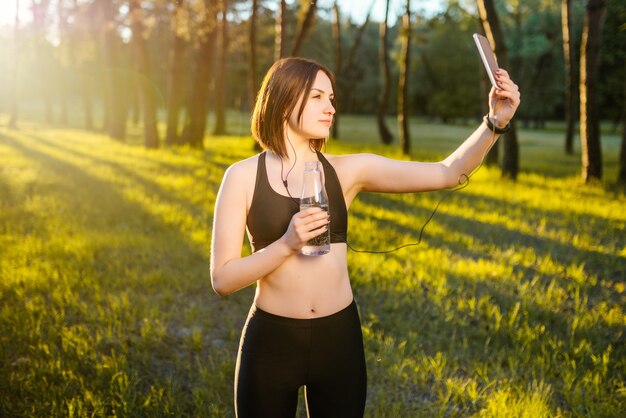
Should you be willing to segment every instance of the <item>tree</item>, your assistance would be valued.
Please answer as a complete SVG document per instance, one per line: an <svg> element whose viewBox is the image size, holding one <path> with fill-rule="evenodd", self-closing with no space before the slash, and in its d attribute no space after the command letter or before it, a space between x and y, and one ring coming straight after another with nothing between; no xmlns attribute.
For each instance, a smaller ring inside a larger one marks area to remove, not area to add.
<svg viewBox="0 0 626 418"><path fill-rule="evenodd" d="M494 4L493 0L477 0L478 7L483 29L486 35L495 51L500 67L509 69L509 65L506 45L504 41L504 37L500 27L499 19ZM516 180L519 169L519 149L515 124L512 120L510 131L504 135L503 159L502 164L502 176Z"/></svg>
<svg viewBox="0 0 626 418"><path fill-rule="evenodd" d="M304 2L308 5L307 6L306 11L303 18L300 21L299 28L293 48L290 56L295 56L299 55L302 45L310 30L313 25L314 20L316 15L317 7L317 0L312 0Z"/></svg>
<svg viewBox="0 0 626 418"><path fill-rule="evenodd" d="M120 67L121 61L119 56L119 52L121 41L116 32L116 26L115 21L117 13L114 3L110 0L99 0L99 5L101 10L102 16L104 63L109 70L106 73L105 106L105 112L106 116L105 125L106 130L111 138L124 141L126 133L126 113L127 109L124 94L123 78L121 72L114 70Z"/></svg>
<svg viewBox="0 0 626 418"><path fill-rule="evenodd" d="M179 117L182 104L183 94L183 72L185 65L184 57L186 48L189 41L189 28L187 22L189 12L185 6L184 0L180 0L175 3L175 8L173 12L172 25L173 38L170 69L168 74L169 84L167 104L167 128L165 141L166 145L173 145L179 142Z"/></svg>
<svg viewBox="0 0 626 418"><path fill-rule="evenodd" d="M209 90L212 77L212 66L216 35L216 17L217 13L216 0L204 0L199 4L200 8L198 27L198 45L195 56L195 70L192 82L192 89L187 107L187 117L181 138L181 143L190 145L196 148L203 148L203 141L205 132L209 101Z"/></svg>
<svg viewBox="0 0 626 418"><path fill-rule="evenodd" d="M69 66L74 66L73 52L70 40L68 26L68 13L64 6L64 2L59 0L57 4L58 30L60 44L58 48L65 53L61 59L60 67L59 96L61 103L61 109L60 124L67 125L68 121L67 117L68 113L67 75Z"/></svg>
<svg viewBox="0 0 626 418"><path fill-rule="evenodd" d="M215 88L215 106L216 122L214 130L214 135L222 135L226 133L225 106L224 89L225 91L225 80L228 46L228 20L227 16L228 8L228 0L220 0L220 55L217 64L217 68Z"/></svg>
<svg viewBox="0 0 626 418"><path fill-rule="evenodd" d="M408 90L408 73L410 58L410 49L411 27L410 23L411 15L410 0L406 0L406 10L402 20L402 26L401 37L402 49L400 61L397 106L397 117L399 128L401 146L404 154L409 155L411 150L410 137L408 118L408 106L407 102Z"/></svg>
<svg viewBox="0 0 626 418"><path fill-rule="evenodd" d="M581 45L580 68L580 131L582 150L582 177L585 182L602 179L602 158L599 125L599 113L597 105L598 70L602 32L607 4L607 0L587 0Z"/></svg>
<svg viewBox="0 0 626 418"><path fill-rule="evenodd" d="M574 121L574 93L575 86L573 78L572 59L571 18L571 0L561 0L561 6L562 38L565 69L565 89L564 108L566 124L565 147L566 154L573 155Z"/></svg>
<svg viewBox="0 0 626 418"><path fill-rule="evenodd" d="M334 68L336 83L341 83L342 57L341 32L341 15L337 0L334 1L332 9L333 13L332 26L332 33L334 49L334 60L335 58ZM335 114L332 129L332 135L335 139L338 137L339 125L337 114Z"/></svg>
<svg viewBox="0 0 626 418"><path fill-rule="evenodd" d="M275 39L274 60L276 61L286 56L286 51L285 44L286 38L287 16L287 12L288 12L286 0L279 0L279 6L277 10L275 29Z"/></svg>
<svg viewBox="0 0 626 418"><path fill-rule="evenodd" d="M47 76L52 73L52 69L50 63L49 51L46 47L45 32L46 22L50 0L32 0L31 7L33 16L32 27L32 32L34 36L35 49L37 58L37 64L42 75L40 87L44 97L45 114L46 122L52 123L53 119L52 92L52 83L48 82Z"/></svg>
<svg viewBox="0 0 626 418"><path fill-rule="evenodd" d="M601 111L601 120L606 121L611 121L611 129L617 135L622 118L622 109L626 100L623 86L626 81L624 70L626 59L626 2L615 2L607 1L606 15L602 32L602 45L600 53L600 59L599 74L601 78L598 87L598 101L597 106Z"/></svg>
<svg viewBox="0 0 626 418"><path fill-rule="evenodd" d="M388 17L390 0L386 0L384 21L380 23L379 45L380 63L383 85L379 97L379 102L377 112L377 122L380 138L383 144L390 144L393 139L392 135L387 126L385 120L391 91L391 77L390 73L387 32L388 26Z"/></svg>
<svg viewBox="0 0 626 418"><path fill-rule="evenodd" d="M19 71L20 43L19 23L20 25L19 14L19 0L16 0L14 28L13 36L14 50L12 69L12 76L11 91L10 95L11 105L10 117L8 125L10 129L17 129L18 109L19 98L18 100Z"/></svg>
<svg viewBox="0 0 626 418"><path fill-rule="evenodd" d="M249 43L248 66L248 74L249 104L251 109L254 108L254 104L258 88L257 79L257 62L256 39L256 30L258 10L258 0L252 0L252 8L249 23L248 41Z"/></svg>
<svg viewBox="0 0 626 418"><path fill-rule="evenodd" d="M626 184L626 60L624 63L624 103L622 107L622 148L620 152L619 159L619 172L617 176L617 182L621 184Z"/></svg>
<svg viewBox="0 0 626 418"><path fill-rule="evenodd" d="M73 0L73 5L71 9L71 24L68 29L68 46L70 58L70 67L76 70L78 77L78 88L82 105L85 121L85 128L88 130L94 130L93 106L91 91L91 84L87 75L94 70L88 70L89 63L95 63L96 50L100 52L100 48L94 48L94 45L98 44L98 39L95 35L96 29L94 29L98 24L95 20L93 15L97 13L98 5L93 3L85 4L79 4L79 0Z"/></svg>
<svg viewBox="0 0 626 418"><path fill-rule="evenodd" d="M479 120L487 112L480 108L482 103L487 104L487 95L480 90L480 80L487 77L471 37L476 30L475 16L465 11L454 3L427 21L420 19L416 20L414 49L421 64L416 70L414 75L424 80L416 84L423 86L418 87L424 97L418 105L431 116L439 117L445 123L452 123L458 118ZM454 45L454 54L450 53L450 45Z"/></svg>
<svg viewBox="0 0 626 418"><path fill-rule="evenodd" d="M343 59L341 45L340 12L337 3L335 2L334 12L335 18L333 23L335 43L335 75L338 92L337 92L343 103L350 102L350 93L353 91L355 84L359 78L361 71L355 64L356 55L360 46L366 28L369 22L374 3L372 2L364 21L358 28L349 50L347 59L344 64ZM335 113L333 128L333 137L338 137L339 118Z"/></svg>
<svg viewBox="0 0 626 418"><path fill-rule="evenodd" d="M146 148L159 148L159 137L157 129L157 119L155 91L152 82L149 56L144 37L145 28L143 24L143 15L140 3L140 0L130 0L129 5L129 10L132 32L132 41L136 58L137 71L141 77L140 84L141 100L143 109L144 143Z"/></svg>

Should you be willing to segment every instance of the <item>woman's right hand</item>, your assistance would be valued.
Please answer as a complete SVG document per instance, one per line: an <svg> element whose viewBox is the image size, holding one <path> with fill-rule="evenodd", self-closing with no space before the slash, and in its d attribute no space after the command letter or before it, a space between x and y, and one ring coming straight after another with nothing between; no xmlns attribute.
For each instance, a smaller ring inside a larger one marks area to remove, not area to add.
<svg viewBox="0 0 626 418"><path fill-rule="evenodd" d="M317 207L311 207L300 211L293 216L287 230L283 236L286 243L293 253L298 251L310 240L322 234L328 229L329 219L329 213Z"/></svg>

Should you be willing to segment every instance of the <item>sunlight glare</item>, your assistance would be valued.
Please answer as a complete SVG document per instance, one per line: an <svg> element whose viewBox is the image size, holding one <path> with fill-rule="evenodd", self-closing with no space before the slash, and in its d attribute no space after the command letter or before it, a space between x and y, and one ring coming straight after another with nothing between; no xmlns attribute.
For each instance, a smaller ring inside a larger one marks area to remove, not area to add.
<svg viewBox="0 0 626 418"><path fill-rule="evenodd" d="M4 26L13 25L15 21L16 1L14 0L2 0L0 3L0 26ZM31 19L31 13L29 9L29 1L21 0L19 4L19 16L20 22Z"/></svg>

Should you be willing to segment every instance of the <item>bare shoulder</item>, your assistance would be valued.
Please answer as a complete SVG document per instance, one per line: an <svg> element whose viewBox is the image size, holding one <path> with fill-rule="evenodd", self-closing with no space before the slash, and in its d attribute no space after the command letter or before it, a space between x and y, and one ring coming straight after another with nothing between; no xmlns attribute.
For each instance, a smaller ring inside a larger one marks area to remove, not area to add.
<svg viewBox="0 0 626 418"><path fill-rule="evenodd" d="M238 207L249 208L254 191L256 178L256 173L258 162L258 154L248 158L234 163L226 169L222 182L218 196L218 202L229 208L228 210L233 211Z"/></svg>
<svg viewBox="0 0 626 418"><path fill-rule="evenodd" d="M259 154L253 156L248 158L234 163L230 166L227 169L224 176L225 179L242 180L248 178L254 179L256 174L257 167Z"/></svg>

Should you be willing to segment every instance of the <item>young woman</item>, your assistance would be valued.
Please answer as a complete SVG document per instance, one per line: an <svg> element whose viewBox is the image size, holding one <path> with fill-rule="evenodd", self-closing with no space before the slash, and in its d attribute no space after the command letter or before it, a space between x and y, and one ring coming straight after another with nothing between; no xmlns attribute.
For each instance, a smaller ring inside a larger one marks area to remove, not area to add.
<svg viewBox="0 0 626 418"><path fill-rule="evenodd" d="M254 301L242 333L235 375L235 410L238 417L293 417L296 411L298 388L304 385L308 414L314 417L363 417L366 395L366 371L360 322L348 275L347 260L347 210L359 192L419 192L454 187L479 164L497 136L508 125L520 102L519 90L503 69L496 74L499 90L493 89L489 95L490 114L461 146L443 161L430 163L398 161L371 154L333 156L320 152L329 133L335 111L333 75L327 68L313 61L297 58L288 58L276 62L265 76L252 117L252 134L266 151L234 164L225 173L215 206L211 259L212 286L219 295L225 295L257 283ZM329 212L314 207L300 211L298 201L306 161L321 161L329 204ZM331 252L321 256L303 256L299 251L310 239L325 232L329 227L331 232ZM240 257L246 230L254 253Z"/></svg>

